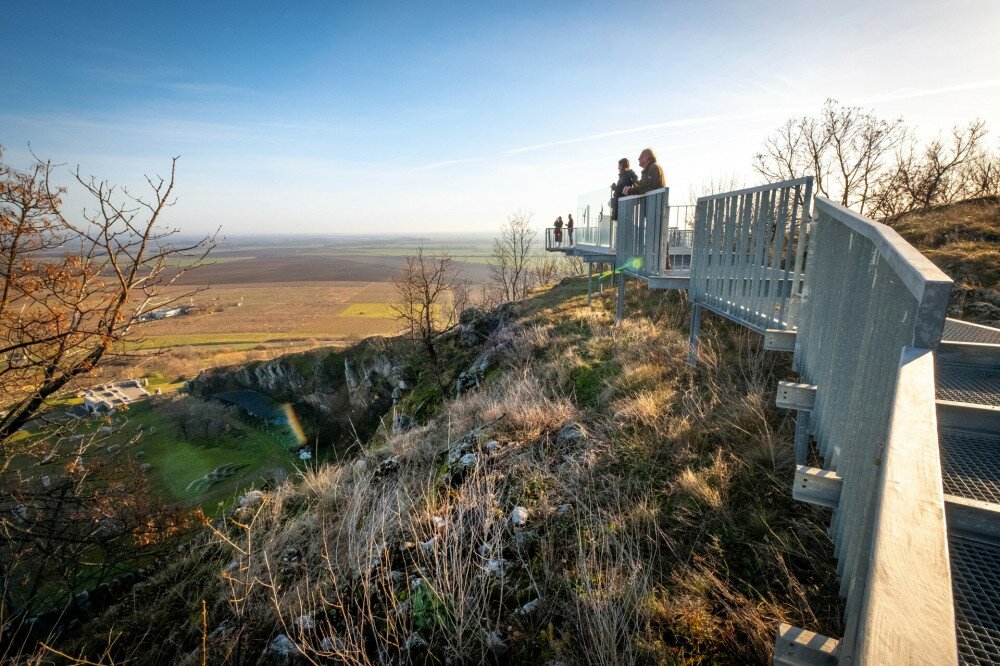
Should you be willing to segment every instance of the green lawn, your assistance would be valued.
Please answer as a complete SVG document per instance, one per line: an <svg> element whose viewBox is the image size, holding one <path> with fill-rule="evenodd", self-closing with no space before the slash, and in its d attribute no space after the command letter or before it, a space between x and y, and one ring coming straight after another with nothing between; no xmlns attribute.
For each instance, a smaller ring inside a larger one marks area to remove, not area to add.
<svg viewBox="0 0 1000 666"><path fill-rule="evenodd" d="M119 444L124 448L114 455L131 455L139 464L148 463L150 484L166 501L192 507L201 507L207 515L216 516L242 492L261 483L266 479L293 473L303 464L293 452L297 439L287 426L261 427L234 417L231 432L211 442L185 441L156 398L130 405L128 410L113 416L110 422L115 431L98 447L91 447L84 454L84 463L109 455L107 449ZM77 440L68 437L60 447L63 451L50 462L39 465L36 459L21 455L14 455L8 472L32 477L60 474L67 461L73 458ZM203 487L188 488L190 483L226 465L242 465L230 477ZM79 421L73 432L86 435L109 423L106 418L96 417ZM14 439L40 442L48 449L46 434L23 431ZM176 387L163 378L150 381L151 387ZM138 442L127 444L141 427L143 433ZM199 400L192 396L184 400Z"/></svg>
<svg viewBox="0 0 1000 666"><path fill-rule="evenodd" d="M204 333L150 336L135 344L135 349L151 349L187 346L257 344L274 341L303 341L312 339L331 340L337 338L327 333L322 334L296 333L259 333L247 332L245 333Z"/></svg>
<svg viewBox="0 0 1000 666"><path fill-rule="evenodd" d="M144 431L142 439L130 448L137 460L151 465L148 472L154 486L165 494L166 499L186 505L202 507L207 514L214 515L238 493L261 482L268 473L291 473L299 461L290 449L295 446L295 438L287 427L274 426L265 428L243 423L234 428L234 432L210 443L192 442L181 439L176 428L152 402L134 404L127 413L128 423L121 438L125 439L142 424ZM230 477L204 488L187 489L191 483L225 465L245 465Z"/></svg>

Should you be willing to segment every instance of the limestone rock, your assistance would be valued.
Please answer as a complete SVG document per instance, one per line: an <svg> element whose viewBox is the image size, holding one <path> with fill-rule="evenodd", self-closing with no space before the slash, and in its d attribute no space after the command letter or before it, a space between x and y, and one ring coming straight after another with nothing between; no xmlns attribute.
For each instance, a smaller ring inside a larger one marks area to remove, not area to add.
<svg viewBox="0 0 1000 666"><path fill-rule="evenodd" d="M299 649L291 639L286 634L279 634L271 643L265 651L269 656L277 657L286 659L299 654Z"/></svg>

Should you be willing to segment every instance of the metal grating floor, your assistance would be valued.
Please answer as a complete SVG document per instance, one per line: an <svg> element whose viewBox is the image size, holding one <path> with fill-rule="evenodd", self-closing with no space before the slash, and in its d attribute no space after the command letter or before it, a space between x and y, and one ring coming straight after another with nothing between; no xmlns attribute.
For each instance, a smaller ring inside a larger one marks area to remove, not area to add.
<svg viewBox="0 0 1000 666"><path fill-rule="evenodd" d="M1000 407L1000 370L951 365L941 365L937 371L937 399L943 400Z"/></svg>
<svg viewBox="0 0 1000 666"><path fill-rule="evenodd" d="M949 541L960 663L979 666L1000 663L1000 546L952 536Z"/></svg>
<svg viewBox="0 0 1000 666"><path fill-rule="evenodd" d="M943 339L949 341L982 343L993 344L1000 344L1000 329L984 326L970 324L962 321L950 319L946 319L943 334Z"/></svg>
<svg viewBox="0 0 1000 666"><path fill-rule="evenodd" d="M939 437L944 491L948 494L991 503L1000 504L1000 435L988 434L944 428L940 428Z"/></svg>

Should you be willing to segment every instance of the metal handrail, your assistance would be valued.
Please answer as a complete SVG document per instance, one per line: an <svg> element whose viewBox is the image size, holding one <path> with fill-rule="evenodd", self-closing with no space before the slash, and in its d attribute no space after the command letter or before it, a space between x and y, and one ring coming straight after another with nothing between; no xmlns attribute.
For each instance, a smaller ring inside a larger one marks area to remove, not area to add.
<svg viewBox="0 0 1000 666"><path fill-rule="evenodd" d="M885 503L893 480L900 474L919 476L933 502L941 493L940 469L934 478L927 476L938 460L937 431L928 426L921 430L920 454L898 454L912 449L912 443L898 440L907 422L933 409L933 378L914 379L916 370L902 368L899 357L904 347L934 348L941 338L952 281L890 229L822 197L816 197L816 217L809 241L809 264L805 277L793 363L804 383L815 387L815 400L809 412L798 412L827 470L842 481L830 531L837 555L842 594L847 600L841 658L852 658L858 649L873 649L861 632L873 622L886 622L875 616L885 594L905 596L907 591L875 578L896 567L922 568L927 562L907 552L905 529L890 530L893 522L914 520L900 511L901 503ZM934 592L942 613L948 614L952 601L946 558L935 564L935 577L926 584L940 586ZM943 502L937 517L922 516L927 539L946 551ZM954 634L954 625L929 628L921 634L907 637L917 643L937 640L942 632ZM921 405L915 404L910 381L926 386ZM870 663L887 663L888 653ZM929 356L921 366L931 368Z"/></svg>
<svg viewBox="0 0 1000 666"><path fill-rule="evenodd" d="M692 301L761 333L769 329L792 330L796 328L795 309L806 267L813 179L806 177L763 186L699 198L696 213L691 278L689 292Z"/></svg>

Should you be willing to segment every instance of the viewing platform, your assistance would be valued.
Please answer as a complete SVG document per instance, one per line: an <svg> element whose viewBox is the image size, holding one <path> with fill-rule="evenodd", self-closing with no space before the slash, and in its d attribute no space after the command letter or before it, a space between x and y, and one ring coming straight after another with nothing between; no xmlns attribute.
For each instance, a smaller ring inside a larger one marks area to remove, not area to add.
<svg viewBox="0 0 1000 666"><path fill-rule="evenodd" d="M793 498L832 509L830 527L842 595L846 600L843 638L834 639L783 624L776 629L775 664L1000 664L1000 329L945 318L953 281L891 229L822 197L813 198L813 178L802 178L699 198L696 205L669 206L669 188L619 200L617 220L612 221L607 189L580 197L572 239L567 229L546 229L546 250L583 258L592 281L594 263L607 265L618 284L616 319L624 317L625 279L642 279L650 288L685 289L692 305L689 362L697 364L702 313L719 315L762 335L764 349L793 353L794 378L776 387L776 405L795 412L795 475L790 481Z"/></svg>

